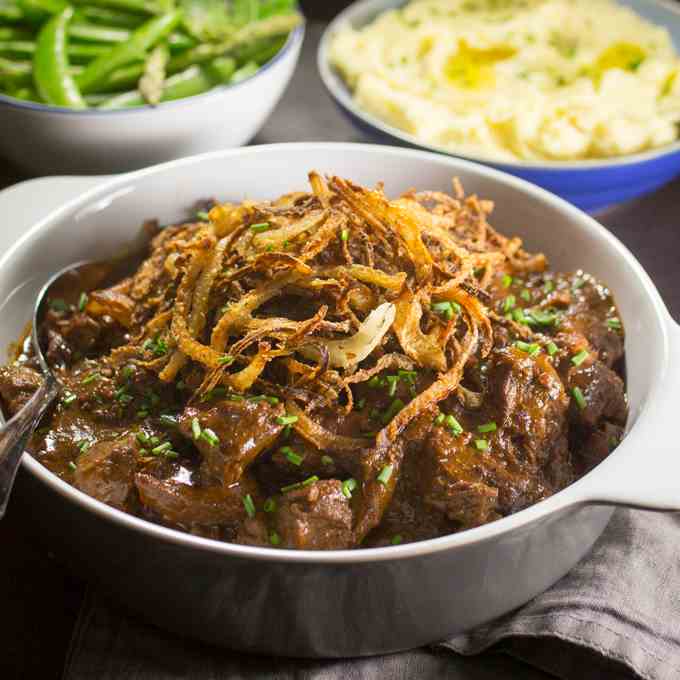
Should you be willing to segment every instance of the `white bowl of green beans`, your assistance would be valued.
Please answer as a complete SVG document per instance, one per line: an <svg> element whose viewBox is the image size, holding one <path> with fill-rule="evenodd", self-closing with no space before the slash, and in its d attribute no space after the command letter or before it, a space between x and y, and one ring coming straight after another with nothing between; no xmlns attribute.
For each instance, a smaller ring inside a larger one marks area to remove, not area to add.
<svg viewBox="0 0 680 680"><path fill-rule="evenodd" d="M239 146L250 140L259 130L285 90L297 63L304 35L304 23L294 0L0 0L0 155L27 171L40 174L105 173L125 171L207 150Z"/></svg>

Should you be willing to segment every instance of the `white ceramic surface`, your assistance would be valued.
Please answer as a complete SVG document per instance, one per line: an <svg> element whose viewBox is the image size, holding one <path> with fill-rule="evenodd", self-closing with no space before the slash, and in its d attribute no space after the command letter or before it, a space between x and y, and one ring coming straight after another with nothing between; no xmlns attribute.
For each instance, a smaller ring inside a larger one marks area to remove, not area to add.
<svg viewBox="0 0 680 680"><path fill-rule="evenodd" d="M253 76L239 83L216 88L208 93L149 107L110 111L85 110L77 111L19 101L0 95L0 156L31 172L39 174L100 174L126 171L215 149L236 147L245 144L259 131L278 102L290 80L297 64L304 36L304 24L292 32L287 42L278 54Z"/></svg>
<svg viewBox="0 0 680 680"><path fill-rule="evenodd" d="M181 219L196 199L207 196L234 201L272 197L305 186L309 169L338 174L370 186L383 179L390 195L412 187L449 190L452 175L460 177L467 190L496 201L493 224L502 231L523 236L527 248L546 252L557 270L585 269L608 283L614 291L627 332L626 361L631 411L626 438L612 455L589 474L560 493L514 515L462 533L398 547L320 553L257 548L221 543L174 531L113 510L60 481L28 456L24 456L19 496L41 508L34 521L89 577L100 579L115 595L159 624L221 645L258 652L313 656L337 656L380 653L423 644L482 623L525 602L560 578L584 555L605 527L612 510L601 504L621 504L664 510L680 510L680 459L673 427L680 396L680 328L672 321L652 283L630 252L598 223L565 202L532 185L473 163L417 151L370 146L334 144L291 144L225 151L177 161L112 179L66 203L21 238L0 260L0 346L15 339L27 319L33 297L49 273L74 260L104 256L131 239L148 216L167 221ZM274 603L264 609L247 605L252 601ZM391 622L389 632L375 624L377 619ZM97 541L99 552L87 548L88 541Z"/></svg>

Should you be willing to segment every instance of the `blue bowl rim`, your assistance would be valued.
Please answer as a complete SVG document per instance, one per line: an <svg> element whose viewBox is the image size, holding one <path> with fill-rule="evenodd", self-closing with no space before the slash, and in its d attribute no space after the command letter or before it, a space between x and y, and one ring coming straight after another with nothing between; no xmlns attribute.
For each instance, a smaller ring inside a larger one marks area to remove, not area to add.
<svg viewBox="0 0 680 680"><path fill-rule="evenodd" d="M139 106L122 109L99 109L95 108L81 109L75 109L19 100L0 93L0 106L4 105L14 108L62 115L85 116L102 116L147 113L180 105L185 105L189 102L215 96L235 89L257 78L280 61L298 45L303 41L307 22L302 14L302 21L294 30L290 32L286 41L278 52L252 75L236 83L218 86L204 93L167 102L163 102L154 107L150 105Z"/></svg>
<svg viewBox="0 0 680 680"><path fill-rule="evenodd" d="M350 5L333 19L325 29L317 50L317 66L322 82L333 99L343 108L366 125L380 133L415 148L457 157L488 165L513 171L562 171L613 169L654 161L680 151L680 139L666 145L634 154L600 159L585 159L574 161L554 161L548 160L536 161L499 159L482 154L473 154L459 153L443 146L427 144L414 136L388 124L357 106L342 79L332 67L328 56L330 41L341 26L352 23L352 18L375 0L358 0ZM643 2L663 8L677 15L680 24L680 5L666 0L642 0Z"/></svg>

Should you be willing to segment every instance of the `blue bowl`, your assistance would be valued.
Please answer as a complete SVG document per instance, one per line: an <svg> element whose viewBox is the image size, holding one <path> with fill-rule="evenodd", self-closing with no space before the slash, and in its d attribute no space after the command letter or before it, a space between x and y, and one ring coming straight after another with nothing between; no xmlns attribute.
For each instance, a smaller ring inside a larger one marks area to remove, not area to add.
<svg viewBox="0 0 680 680"><path fill-rule="evenodd" d="M573 161L530 161L500 162L481 156L453 153L448 149L423 143L411 135L388 124L359 108L343 80L331 66L328 56L331 36L342 26L360 27L366 25L382 12L405 4L405 0L362 0L353 4L335 18L325 31L318 49L318 67L324 85L342 112L364 133L378 141L423 149L470 159L512 174L541 186L564 198L580 208L591 212L647 194L680 175L680 141L642 153L609 159ZM653 23L667 26L676 48L680 52L680 6L661 0L619 0L620 4L630 7L640 15Z"/></svg>

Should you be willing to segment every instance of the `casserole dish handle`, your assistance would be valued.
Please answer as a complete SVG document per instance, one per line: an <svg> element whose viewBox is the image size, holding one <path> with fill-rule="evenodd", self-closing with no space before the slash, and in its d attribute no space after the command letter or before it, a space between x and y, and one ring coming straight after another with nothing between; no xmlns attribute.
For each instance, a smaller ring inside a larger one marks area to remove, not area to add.
<svg viewBox="0 0 680 680"><path fill-rule="evenodd" d="M662 382L650 403L640 415L640 423L625 438L617 454L611 456L598 466L598 474L583 477L585 502L619 505L644 509L668 511L680 511L680 419L680 326L668 317L669 352Z"/></svg>

